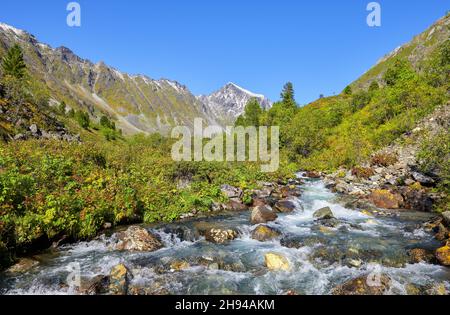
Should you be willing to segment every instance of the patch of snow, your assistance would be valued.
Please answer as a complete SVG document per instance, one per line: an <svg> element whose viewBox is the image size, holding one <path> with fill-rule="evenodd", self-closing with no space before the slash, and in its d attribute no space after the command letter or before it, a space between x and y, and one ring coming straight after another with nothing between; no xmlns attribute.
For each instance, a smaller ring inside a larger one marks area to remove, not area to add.
<svg viewBox="0 0 450 315"><path fill-rule="evenodd" d="M21 30L4 23L0 23L0 29L1 27L4 31L13 32L15 35L20 36L24 34L25 34L25 32Z"/></svg>
<svg viewBox="0 0 450 315"><path fill-rule="evenodd" d="M117 76L123 81L125 80L124 74L119 71L115 69L112 69L112 70L115 74Z"/></svg>
<svg viewBox="0 0 450 315"><path fill-rule="evenodd" d="M252 97L264 99L265 97L264 95L260 94L256 94L250 91L243 88L232 82L229 82L228 85L231 85L245 93L251 96Z"/></svg>

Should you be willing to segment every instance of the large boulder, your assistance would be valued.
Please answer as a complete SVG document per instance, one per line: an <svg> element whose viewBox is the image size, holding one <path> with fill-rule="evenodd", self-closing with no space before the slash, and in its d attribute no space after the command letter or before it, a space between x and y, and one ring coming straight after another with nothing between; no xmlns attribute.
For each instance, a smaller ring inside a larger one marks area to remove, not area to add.
<svg viewBox="0 0 450 315"><path fill-rule="evenodd" d="M125 231L117 234L119 241L116 246L117 250L125 251L129 251L150 252L155 251L163 247L163 246L159 239L154 235L145 229L141 227L135 226L131 226Z"/></svg>
<svg viewBox="0 0 450 315"><path fill-rule="evenodd" d="M278 217L271 207L267 206L258 206L253 209L253 210L251 214L251 223L254 224L259 224L266 223L271 221L275 221Z"/></svg>
<svg viewBox="0 0 450 315"><path fill-rule="evenodd" d="M324 207L314 212L313 217L319 220L322 220L333 219L334 217L333 213L330 207Z"/></svg>
<svg viewBox="0 0 450 315"><path fill-rule="evenodd" d="M126 266L122 264L119 264L112 269L110 273L109 282L109 290L110 294L115 295L126 295L128 291L128 287L130 279L130 274Z"/></svg>
<svg viewBox="0 0 450 315"><path fill-rule="evenodd" d="M281 255L282 254L271 253L267 253L265 256L265 262L266 266L269 270L276 271L289 271L290 269L290 264L287 258Z"/></svg>
<svg viewBox="0 0 450 315"><path fill-rule="evenodd" d="M224 244L237 238L238 234L235 230L229 229L223 229L214 228L207 230L205 234L205 239L210 242L218 244Z"/></svg>
<svg viewBox="0 0 450 315"><path fill-rule="evenodd" d="M280 232L276 230L265 225L259 225L252 233L252 239L254 239L260 241L265 241L273 239L278 237L282 234Z"/></svg>
<svg viewBox="0 0 450 315"><path fill-rule="evenodd" d="M296 208L296 206L294 202L289 200L282 200L278 202L277 202L274 207L278 212L285 213L289 213L293 212Z"/></svg>
<svg viewBox="0 0 450 315"><path fill-rule="evenodd" d="M390 286L391 279L386 275L381 274L373 277L369 275L364 276L353 279L337 287L332 291L333 295L384 295Z"/></svg>
<svg viewBox="0 0 450 315"><path fill-rule="evenodd" d="M403 198L400 194L392 192L388 190L374 190L369 197L372 203L376 206L380 208L387 209L398 209L402 207L404 202Z"/></svg>
<svg viewBox="0 0 450 315"><path fill-rule="evenodd" d="M446 246L444 246L436 250L436 255L435 253L436 258L439 262L441 264L445 266L450 266L450 241L447 241L447 242Z"/></svg>

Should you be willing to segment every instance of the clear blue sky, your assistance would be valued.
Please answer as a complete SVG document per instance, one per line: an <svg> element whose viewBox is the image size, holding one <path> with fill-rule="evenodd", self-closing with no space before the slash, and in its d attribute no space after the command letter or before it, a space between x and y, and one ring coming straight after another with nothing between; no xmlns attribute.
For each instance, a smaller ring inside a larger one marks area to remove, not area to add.
<svg viewBox="0 0 450 315"><path fill-rule="evenodd" d="M123 71L134 74L141 73L157 79L162 77L176 80L188 86L194 94L208 94L230 81L234 82L252 91L265 94L273 100L277 100L283 84L288 81L293 81L298 102L302 104L316 99L321 93L328 95L338 92L372 66L379 58L423 31L436 20L445 15L450 6L448 0L388 0L378 1L382 7L382 26L378 28L369 28L366 23L368 0L177 0L78 0L82 8L82 28L71 28L66 25L66 6L70 0L27 1L23 0L0 0L0 21L26 30L35 35L38 39L55 47L63 45L69 47L77 54L94 62L102 61Z"/></svg>

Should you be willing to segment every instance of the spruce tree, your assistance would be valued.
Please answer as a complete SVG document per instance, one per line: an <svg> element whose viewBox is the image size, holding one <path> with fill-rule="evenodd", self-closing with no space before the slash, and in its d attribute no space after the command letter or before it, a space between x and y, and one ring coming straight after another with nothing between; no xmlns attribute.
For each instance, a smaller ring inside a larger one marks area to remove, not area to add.
<svg viewBox="0 0 450 315"><path fill-rule="evenodd" d="M291 82L289 82L284 85L283 90L281 94L282 102L286 108L296 108L297 106L295 99L295 95L293 85Z"/></svg>
<svg viewBox="0 0 450 315"><path fill-rule="evenodd" d="M21 80L25 76L26 72L26 65L24 61L23 56L22 50L19 45L16 44L10 48L6 55L2 60L2 65L3 75L7 76L11 76Z"/></svg>

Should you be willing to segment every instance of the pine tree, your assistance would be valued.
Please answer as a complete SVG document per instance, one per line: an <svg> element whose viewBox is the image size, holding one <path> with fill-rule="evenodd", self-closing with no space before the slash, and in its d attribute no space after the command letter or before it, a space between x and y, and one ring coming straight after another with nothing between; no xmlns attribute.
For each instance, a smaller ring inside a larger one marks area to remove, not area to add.
<svg viewBox="0 0 450 315"><path fill-rule="evenodd" d="M284 85L283 90L281 94L282 102L286 108L296 108L297 106L295 99L295 95L293 85L291 82L289 82Z"/></svg>
<svg viewBox="0 0 450 315"><path fill-rule="evenodd" d="M19 45L16 44L10 48L6 55L2 60L2 65L3 75L7 76L11 76L21 80L25 76L26 72L26 65L24 61L23 56L22 50Z"/></svg>

